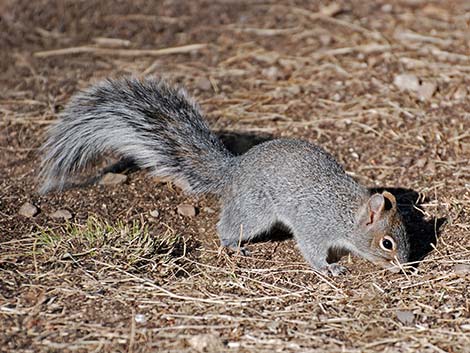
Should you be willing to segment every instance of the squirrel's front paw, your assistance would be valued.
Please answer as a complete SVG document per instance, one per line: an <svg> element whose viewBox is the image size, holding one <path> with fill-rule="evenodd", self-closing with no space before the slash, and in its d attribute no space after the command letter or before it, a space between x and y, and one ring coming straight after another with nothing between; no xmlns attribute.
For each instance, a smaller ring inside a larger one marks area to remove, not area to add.
<svg viewBox="0 0 470 353"><path fill-rule="evenodd" d="M333 264L327 264L329 265L325 268L326 272L332 273L330 274L333 276L337 276L345 273L348 271L346 267L343 266L336 263L331 263Z"/></svg>

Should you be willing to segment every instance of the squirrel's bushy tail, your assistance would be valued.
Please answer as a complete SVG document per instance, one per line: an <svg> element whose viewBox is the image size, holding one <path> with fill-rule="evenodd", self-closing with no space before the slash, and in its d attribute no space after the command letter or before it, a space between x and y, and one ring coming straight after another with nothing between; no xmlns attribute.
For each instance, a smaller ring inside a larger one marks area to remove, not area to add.
<svg viewBox="0 0 470 353"><path fill-rule="evenodd" d="M197 193L213 192L218 193L224 186L229 176L234 157L230 153L210 130L197 105L186 94L183 90L170 87L165 82L155 79L144 79L127 78L104 81L75 96L66 107L60 118L49 130L49 137L43 147L44 153L40 176L43 181L41 192L64 188L69 177L82 170L104 152L111 152L133 161L141 168L149 168L152 174L174 180L187 191Z"/></svg>

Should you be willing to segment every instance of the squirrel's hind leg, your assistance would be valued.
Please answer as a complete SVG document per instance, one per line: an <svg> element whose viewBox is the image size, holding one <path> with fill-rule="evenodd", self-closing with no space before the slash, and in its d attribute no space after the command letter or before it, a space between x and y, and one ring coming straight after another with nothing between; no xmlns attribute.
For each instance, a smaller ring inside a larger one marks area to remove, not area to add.
<svg viewBox="0 0 470 353"><path fill-rule="evenodd" d="M268 207L262 207L262 205L256 205L250 204L246 205L239 202L228 202L223 205L220 218L217 227L218 232L222 246L227 247L233 250L238 251L247 256L248 252L242 245L259 235L268 231L272 228L276 221L272 208Z"/></svg>

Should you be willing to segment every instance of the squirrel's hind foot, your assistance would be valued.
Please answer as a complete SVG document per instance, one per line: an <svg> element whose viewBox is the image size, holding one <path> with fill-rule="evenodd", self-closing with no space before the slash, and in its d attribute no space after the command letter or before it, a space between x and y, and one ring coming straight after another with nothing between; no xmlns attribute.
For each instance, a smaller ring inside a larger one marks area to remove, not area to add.
<svg viewBox="0 0 470 353"><path fill-rule="evenodd" d="M346 273L348 272L348 269L344 266L340 265L336 263L332 263L322 268L320 272L325 275L331 274L331 275L335 277Z"/></svg>
<svg viewBox="0 0 470 353"><path fill-rule="evenodd" d="M228 246L230 247L225 247L227 248L231 251L238 255L238 254L242 256L251 256L251 252L247 249L244 247L240 246Z"/></svg>
<svg viewBox="0 0 470 353"><path fill-rule="evenodd" d="M223 239L222 237L221 242L221 246L224 248L228 249L232 252L234 252L243 256L249 256L251 255L250 251L245 248L240 242L236 242L231 240Z"/></svg>

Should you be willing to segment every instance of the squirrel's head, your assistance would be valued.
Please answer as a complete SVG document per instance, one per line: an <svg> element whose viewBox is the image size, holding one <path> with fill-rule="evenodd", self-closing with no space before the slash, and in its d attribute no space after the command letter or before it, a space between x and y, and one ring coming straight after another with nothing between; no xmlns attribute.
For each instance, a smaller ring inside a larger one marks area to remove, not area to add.
<svg viewBox="0 0 470 353"><path fill-rule="evenodd" d="M358 219L358 231L359 241L355 244L360 255L370 261L385 268L398 272L401 269L397 263L402 264L407 262L410 250L409 241L401 215L397 208L397 203L395 197L390 193L385 190L382 194L376 193L370 196L361 210Z"/></svg>

